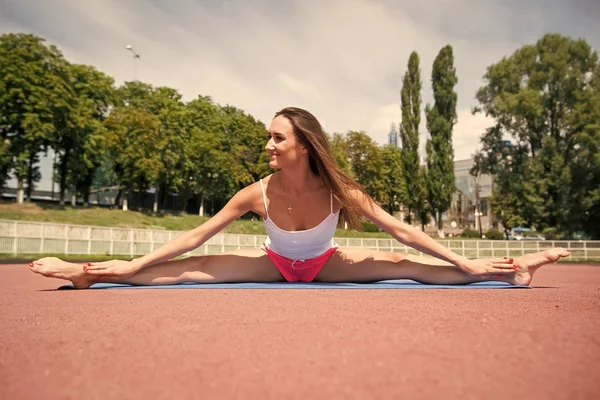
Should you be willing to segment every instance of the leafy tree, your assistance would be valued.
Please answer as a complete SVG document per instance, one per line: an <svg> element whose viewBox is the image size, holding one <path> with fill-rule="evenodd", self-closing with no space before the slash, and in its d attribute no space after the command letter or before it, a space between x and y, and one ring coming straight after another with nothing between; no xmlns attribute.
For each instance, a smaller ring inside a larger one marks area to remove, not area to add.
<svg viewBox="0 0 600 400"><path fill-rule="evenodd" d="M159 150L162 167L158 174L156 182L154 182L155 192L153 208L154 213L158 211L159 194L161 187L163 190L163 209L168 193L179 190L184 187L182 169L185 164L186 153L185 149L190 140L190 127L189 114L181 100L181 95L177 90L166 87L157 87L152 94L152 103L149 111L158 117L161 124L160 133L162 140Z"/></svg>
<svg viewBox="0 0 600 400"><path fill-rule="evenodd" d="M59 121L53 146L59 155L58 169L60 180L60 204L64 206L66 186L71 186L76 194L81 193L84 198L84 205L88 205L91 186L97 169L101 163L102 157L107 145L106 140L106 135L103 123L113 103L114 90L113 79L92 67L84 65L71 65L71 85L74 95L72 99L71 111Z"/></svg>
<svg viewBox="0 0 600 400"><path fill-rule="evenodd" d="M39 160L38 153L52 143L57 121L71 112L73 94L71 88L68 64L55 46L46 46L43 39L29 34L5 34L0 37L0 130L4 143L10 142L10 152L14 158L13 166L18 183L18 203L23 201L24 180L27 180L27 197L30 198L34 183L42 179L36 164ZM6 181L6 174L1 180Z"/></svg>
<svg viewBox="0 0 600 400"><path fill-rule="evenodd" d="M385 190L383 178L383 156L382 151L372 139L364 132L351 131L347 134L348 154L354 177L357 181L367 192L371 197L380 203L385 204L389 201L388 196Z"/></svg>
<svg viewBox="0 0 600 400"><path fill-rule="evenodd" d="M416 209L417 213L421 226L422 231L424 231L426 226L430 221L430 217L431 209L429 204L426 199L427 199L427 179L428 179L426 166L421 166L419 170L419 186L416 187L414 195L420 200L420 205L418 209Z"/></svg>
<svg viewBox="0 0 600 400"><path fill-rule="evenodd" d="M594 199L600 177L598 173L598 150L600 122L600 96L598 56L584 40L576 40L556 34L544 35L535 45L523 46L510 56L488 67L485 77L485 85L478 90L477 97L481 105L475 112L482 111L495 119L500 137L510 137L515 143L515 147L525 152L525 156L518 159L524 163L518 169L531 173L535 171L537 175L530 176L536 208L539 196L544 199L541 209L532 217L528 208L514 209L520 217L541 229L553 227L569 235L578 230L597 235L599 219L594 218L595 203L587 199ZM497 145L488 141L476 159L482 168L494 163L493 159L498 158ZM519 187L514 196L527 197L526 187Z"/></svg>
<svg viewBox="0 0 600 400"><path fill-rule="evenodd" d="M267 129L263 123L239 109L228 105L221 108L224 121L225 133L227 144L225 151L232 156L233 176L237 191L238 190L258 180L268 167L268 164L264 147L266 143L266 137L265 133Z"/></svg>
<svg viewBox="0 0 600 400"><path fill-rule="evenodd" d="M223 198L232 195L235 190L235 180L232 170L236 161L226 151L229 142L226 136L225 119L219 106L214 103L210 97L200 97L188 103L186 107L188 113L187 118L189 122L190 140L185 150L186 156L184 200L191 195L200 196L200 214L203 215L205 199L219 197Z"/></svg>
<svg viewBox="0 0 600 400"><path fill-rule="evenodd" d="M406 205L408 209L407 222L412 224L412 210L423 210L425 198L414 194L418 192L421 185L419 171L420 167L419 144L419 134L421 99L421 85L419 62L419 57L417 53L413 51L409 57L408 66L408 70L403 79L403 83L401 93L401 102L402 120L399 131L402 147L402 169L407 193L409 194Z"/></svg>
<svg viewBox="0 0 600 400"><path fill-rule="evenodd" d="M159 173L163 167L159 149L164 148L166 139L159 135L161 127L160 120L150 112L133 107L121 107L113 110L105 122L107 132L108 148L114 163L115 173L118 177L121 188L125 190L123 210L127 210L127 195L135 189L140 191L147 190L158 178Z"/></svg>
<svg viewBox="0 0 600 400"><path fill-rule="evenodd" d="M432 73L432 83L435 102L433 106L427 105L425 110L430 138L426 144L427 181L427 192L429 205L436 219L439 237L444 237L443 228L442 213L451 207L452 196L456 189L453 164L454 154L452 146L452 135L453 127L456 122L456 111L457 95L454 89L457 82L452 46L446 45L439 53L434 61Z"/></svg>
<svg viewBox="0 0 600 400"><path fill-rule="evenodd" d="M337 163L341 170L349 176L353 176L352 173L352 169L348 159L348 143L346 139L343 134L338 133L334 133L330 140L330 145L333 157Z"/></svg>
<svg viewBox="0 0 600 400"><path fill-rule="evenodd" d="M382 154L383 162L383 174L382 179L385 193L388 200L388 211L392 214L399 211L401 204L405 204L408 198L406 191L406 186L402 172L402 155L401 151L397 146L391 145L383 146Z"/></svg>

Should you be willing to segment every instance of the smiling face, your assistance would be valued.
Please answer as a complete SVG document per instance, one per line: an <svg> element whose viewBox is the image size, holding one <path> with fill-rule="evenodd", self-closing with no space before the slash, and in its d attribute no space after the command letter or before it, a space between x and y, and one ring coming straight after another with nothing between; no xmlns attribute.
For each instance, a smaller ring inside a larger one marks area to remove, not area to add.
<svg viewBox="0 0 600 400"><path fill-rule="evenodd" d="M273 119L268 131L269 139L265 147L269 155L269 166L274 169L282 169L282 168L295 165L302 161L307 162L308 158L308 152L298 140L294 132L293 126L289 120L285 117L280 115Z"/></svg>

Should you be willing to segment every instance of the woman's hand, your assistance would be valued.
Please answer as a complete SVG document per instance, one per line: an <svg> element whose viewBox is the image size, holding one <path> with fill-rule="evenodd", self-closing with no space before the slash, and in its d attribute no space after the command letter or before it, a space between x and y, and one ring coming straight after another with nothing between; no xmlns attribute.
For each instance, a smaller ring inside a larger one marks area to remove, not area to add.
<svg viewBox="0 0 600 400"><path fill-rule="evenodd" d="M84 272L91 275L113 276L124 277L128 277L134 274L142 268L133 261L115 260L95 263L88 263L83 268Z"/></svg>
<svg viewBox="0 0 600 400"><path fill-rule="evenodd" d="M507 274L515 272L517 268L513 263L514 259L505 257L500 259L487 259L465 260L460 262L458 266L465 272L473 277L482 278L487 278L493 275Z"/></svg>

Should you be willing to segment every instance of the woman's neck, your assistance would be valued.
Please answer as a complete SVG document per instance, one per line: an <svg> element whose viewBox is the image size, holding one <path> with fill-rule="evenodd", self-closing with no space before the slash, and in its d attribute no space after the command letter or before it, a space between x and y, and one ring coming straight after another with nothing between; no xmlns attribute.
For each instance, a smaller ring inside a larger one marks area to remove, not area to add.
<svg viewBox="0 0 600 400"><path fill-rule="evenodd" d="M276 172L278 182L286 193L295 196L299 196L304 193L314 190L316 185L320 183L318 179L318 175L313 174L307 164L307 168L301 168L282 170Z"/></svg>

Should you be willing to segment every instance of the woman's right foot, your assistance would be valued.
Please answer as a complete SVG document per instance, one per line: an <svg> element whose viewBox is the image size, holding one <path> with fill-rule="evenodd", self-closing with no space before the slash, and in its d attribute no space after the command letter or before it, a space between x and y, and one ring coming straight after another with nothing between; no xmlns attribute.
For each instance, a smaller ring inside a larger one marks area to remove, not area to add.
<svg viewBox="0 0 600 400"><path fill-rule="evenodd" d="M529 285L531 282L534 274L538 269L544 265L553 263L564 257L567 257L571 255L571 250L560 248L554 248L536 253L528 254L514 258L514 264L517 268L514 277L509 283L520 285Z"/></svg>
<svg viewBox="0 0 600 400"><path fill-rule="evenodd" d="M45 257L32 262L29 265L32 271L40 274L44 276L49 277L68 280L72 282L73 286L78 289L86 289L96 282L98 277L84 273L83 264L78 264L66 262L55 257Z"/></svg>

